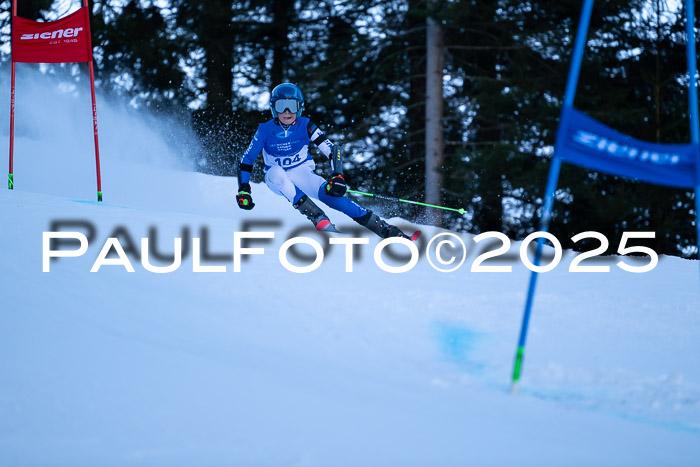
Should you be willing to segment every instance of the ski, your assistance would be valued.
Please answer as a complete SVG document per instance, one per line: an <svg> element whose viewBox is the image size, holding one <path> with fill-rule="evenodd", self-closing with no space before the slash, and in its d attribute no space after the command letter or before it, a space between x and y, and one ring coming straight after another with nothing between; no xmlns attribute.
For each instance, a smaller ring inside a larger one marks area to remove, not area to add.
<svg viewBox="0 0 700 467"><path fill-rule="evenodd" d="M345 232L338 230L336 226L331 222L327 219L323 219L315 226L317 231L324 232L344 234ZM417 230L412 235L408 235L402 232L400 236L414 242L418 239L422 232L423 231Z"/></svg>
<svg viewBox="0 0 700 467"><path fill-rule="evenodd" d="M415 242L419 237L423 231L417 230L410 236L406 234L403 234L403 237L410 240Z"/></svg>
<svg viewBox="0 0 700 467"><path fill-rule="evenodd" d="M333 224L328 220L327 219L323 219L316 225L316 229L319 231L337 233L344 233L336 229L335 224Z"/></svg>

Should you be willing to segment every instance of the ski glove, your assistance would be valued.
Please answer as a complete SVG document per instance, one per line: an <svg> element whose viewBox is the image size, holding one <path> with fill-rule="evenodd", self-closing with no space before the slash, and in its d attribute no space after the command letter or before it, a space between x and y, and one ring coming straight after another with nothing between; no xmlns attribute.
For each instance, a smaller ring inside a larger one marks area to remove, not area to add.
<svg viewBox="0 0 700 467"><path fill-rule="evenodd" d="M331 177L327 182L324 188L326 194L330 196L337 197L341 197L345 194L347 190L347 186L342 174L334 173Z"/></svg>
<svg viewBox="0 0 700 467"><path fill-rule="evenodd" d="M240 185L238 195L237 193L236 198L239 208L246 210L252 210L255 205L253 201L252 197L250 193L251 189L250 184L246 183Z"/></svg>

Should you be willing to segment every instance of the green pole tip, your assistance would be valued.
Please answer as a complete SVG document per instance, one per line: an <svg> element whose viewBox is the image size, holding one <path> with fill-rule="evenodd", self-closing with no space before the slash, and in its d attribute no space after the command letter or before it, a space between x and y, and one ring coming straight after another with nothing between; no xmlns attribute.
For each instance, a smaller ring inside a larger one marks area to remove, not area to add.
<svg viewBox="0 0 700 467"><path fill-rule="evenodd" d="M513 369L512 380L512 389L518 383L521 375L522 365L523 360L524 356L524 348L519 346L516 352L515 360Z"/></svg>
<svg viewBox="0 0 700 467"><path fill-rule="evenodd" d="M103 192L99 191L98 190L97 197L98 202L102 202L102 193Z"/></svg>
<svg viewBox="0 0 700 467"><path fill-rule="evenodd" d="M463 215L466 214L466 210L463 208L461 208L458 210L459 214Z"/></svg>
<svg viewBox="0 0 700 467"><path fill-rule="evenodd" d="M8 177L8 188L9 190L13 190L14 183L13 180L13 174L9 174Z"/></svg>

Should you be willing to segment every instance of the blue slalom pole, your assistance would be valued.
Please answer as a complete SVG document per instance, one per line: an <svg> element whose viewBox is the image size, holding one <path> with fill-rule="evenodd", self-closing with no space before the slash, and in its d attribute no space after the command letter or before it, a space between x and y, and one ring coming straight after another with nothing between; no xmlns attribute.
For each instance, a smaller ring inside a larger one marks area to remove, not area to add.
<svg viewBox="0 0 700 467"><path fill-rule="evenodd" d="M574 50L566 87L564 103L560 118L560 123L555 144L555 149L549 171L542 216L540 223L540 231L548 231L551 217L553 204L561 166L561 159L557 152L557 147L561 147L561 140L564 136L561 123L566 117L567 109L572 108L581 67L588 29L593 6L593 0L584 0L575 42ZM514 363L511 384L511 393L516 392L521 373L528 328L537 283L538 273L532 271L528 291ZM540 263L544 242L544 238L538 239L533 265L538 266Z"/></svg>
<svg viewBox="0 0 700 467"><path fill-rule="evenodd" d="M687 36L687 65L689 77L689 104L690 124L691 142L697 146L700 145L700 130L698 114L698 98L696 84L696 73L697 69L696 60L696 49L694 29L694 4L693 0L686 0L686 12L687 22L686 26ZM696 152L695 197L696 226L698 249L698 255L700 260L700 151Z"/></svg>

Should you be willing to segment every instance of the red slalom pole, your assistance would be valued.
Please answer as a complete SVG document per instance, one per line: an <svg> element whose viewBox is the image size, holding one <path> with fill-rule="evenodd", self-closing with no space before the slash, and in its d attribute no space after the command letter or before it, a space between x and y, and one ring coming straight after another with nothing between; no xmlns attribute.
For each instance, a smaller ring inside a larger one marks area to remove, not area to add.
<svg viewBox="0 0 700 467"><path fill-rule="evenodd" d="M8 189L12 190L14 186L13 173L13 163L14 141L14 131L15 97L15 62L12 60L11 67L11 91L10 114L10 126L9 149L9 161L8 184Z"/></svg>
<svg viewBox="0 0 700 467"><path fill-rule="evenodd" d="M10 125L9 148L9 161L8 184L8 189L12 190L14 186L13 173L13 163L14 141L14 127L15 105L15 71L16 71L14 59L11 58L11 91L10 114ZM12 19L11 23L13 22L17 12L16 0L13 0L12 5ZM11 57L12 55L12 47L11 49Z"/></svg>
<svg viewBox="0 0 700 467"><path fill-rule="evenodd" d="M85 22L87 30L87 39L88 55L89 59L88 63L90 80L93 121L94 140L95 152L96 168L97 186L97 197L98 203L102 201L101 173L100 166L98 129L97 120L97 112L94 79L94 70L92 50L90 26L90 18L88 0L84 0L85 14Z"/></svg>

